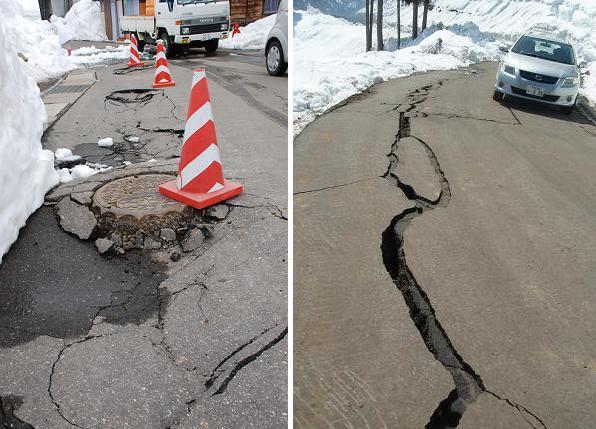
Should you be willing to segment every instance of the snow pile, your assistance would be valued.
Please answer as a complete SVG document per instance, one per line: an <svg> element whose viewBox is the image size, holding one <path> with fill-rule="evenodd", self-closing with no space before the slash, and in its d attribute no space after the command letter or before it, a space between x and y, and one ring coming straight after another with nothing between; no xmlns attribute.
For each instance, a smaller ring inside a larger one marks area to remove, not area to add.
<svg viewBox="0 0 596 429"><path fill-rule="evenodd" d="M249 49L264 49L266 44L267 35L275 23L277 15L275 14L256 21L247 25L246 27L240 27L240 34L237 34L231 37L232 31L230 31L228 39L220 40L219 46L223 48L244 50Z"/></svg>
<svg viewBox="0 0 596 429"><path fill-rule="evenodd" d="M75 161L80 159L82 158L78 155L73 155L72 151L70 149L64 148L60 148L56 150L55 155L56 160L60 162L61 161Z"/></svg>
<svg viewBox="0 0 596 429"><path fill-rule="evenodd" d="M81 164L77 165L71 168L65 168L57 169L56 171L60 178L60 183L67 183L72 181L86 178L98 173L100 173L112 169L112 167L102 164L92 163Z"/></svg>
<svg viewBox="0 0 596 429"><path fill-rule="evenodd" d="M87 66L116 61L124 60L129 58L130 43L126 43L115 47L109 45L102 49L99 49L94 46L88 47L82 47L71 52L72 61L77 65L82 66Z"/></svg>
<svg viewBox="0 0 596 429"><path fill-rule="evenodd" d="M29 61L21 60L27 73L38 82L58 77L67 72L73 70L75 66L68 56L67 51L62 48L58 37L54 32L50 23L39 19L28 19L26 14L20 3L3 2L1 21L7 38L6 43L18 52L22 53ZM3 78L3 82L9 82L8 78Z"/></svg>
<svg viewBox="0 0 596 429"><path fill-rule="evenodd" d="M18 57L13 35L16 10L22 13L22 9L17 5L0 2L0 19L3 23L0 27L0 74L3 83L0 87L0 103L3 109L0 119L0 260L17 238L19 229L24 226L27 219L43 202L45 193L59 182L59 177L53 167L54 159L51 151L42 150L41 143L44 122L47 117L36 82L25 72L25 63Z"/></svg>
<svg viewBox="0 0 596 429"><path fill-rule="evenodd" d="M439 27L428 29L416 42L405 48L395 52L381 51L364 52L365 34L365 26L323 14L312 8L304 12L296 12L300 19L295 20L294 35L294 114L295 132L299 132L301 128L325 110L352 95L362 91L374 84L392 78L410 75L416 72L456 68L466 66L476 61L495 59L499 56L498 43L492 42L477 44L471 38L459 35Z"/></svg>
<svg viewBox="0 0 596 429"><path fill-rule="evenodd" d="M98 146L101 147L109 147L113 146L113 139L109 137L106 138L100 139L99 139L97 143Z"/></svg>
<svg viewBox="0 0 596 429"><path fill-rule="evenodd" d="M64 23L66 28L72 35L74 40L79 40L102 41L107 40L107 38L103 22L103 17L98 3L91 0L80 0L73 5L64 18L57 18Z"/></svg>

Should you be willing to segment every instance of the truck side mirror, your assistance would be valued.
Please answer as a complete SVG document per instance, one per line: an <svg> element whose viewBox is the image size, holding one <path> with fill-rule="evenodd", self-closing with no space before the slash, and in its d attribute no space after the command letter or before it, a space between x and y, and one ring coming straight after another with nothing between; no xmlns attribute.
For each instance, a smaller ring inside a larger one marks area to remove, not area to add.
<svg viewBox="0 0 596 429"><path fill-rule="evenodd" d="M174 0L167 0L167 4L168 6L169 12L173 12Z"/></svg>

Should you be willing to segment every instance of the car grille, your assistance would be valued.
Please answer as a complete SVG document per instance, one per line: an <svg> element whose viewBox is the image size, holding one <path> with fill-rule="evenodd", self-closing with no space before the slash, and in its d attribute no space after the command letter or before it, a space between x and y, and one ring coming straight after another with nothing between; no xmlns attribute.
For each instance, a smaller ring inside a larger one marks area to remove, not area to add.
<svg viewBox="0 0 596 429"><path fill-rule="evenodd" d="M222 23L216 23L216 24L194 25L189 26L191 35L198 34L210 33L214 32L218 32L222 31L221 28Z"/></svg>
<svg viewBox="0 0 596 429"><path fill-rule="evenodd" d="M523 79L529 80L546 84L556 84L559 79L560 78L535 73L522 70L520 70L520 74Z"/></svg>
<svg viewBox="0 0 596 429"><path fill-rule="evenodd" d="M522 96L539 100L542 100L550 102L554 102L558 101L560 97L546 94L542 97L527 94L526 91L520 88L515 87L511 87L513 93L517 95L521 95Z"/></svg>

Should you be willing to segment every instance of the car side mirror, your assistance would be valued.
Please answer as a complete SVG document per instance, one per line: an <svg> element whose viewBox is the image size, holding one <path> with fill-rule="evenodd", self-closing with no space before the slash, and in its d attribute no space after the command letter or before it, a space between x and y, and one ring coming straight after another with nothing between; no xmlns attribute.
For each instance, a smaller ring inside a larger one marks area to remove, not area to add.
<svg viewBox="0 0 596 429"><path fill-rule="evenodd" d="M506 53L508 53L510 48L506 46L499 46L499 51Z"/></svg>

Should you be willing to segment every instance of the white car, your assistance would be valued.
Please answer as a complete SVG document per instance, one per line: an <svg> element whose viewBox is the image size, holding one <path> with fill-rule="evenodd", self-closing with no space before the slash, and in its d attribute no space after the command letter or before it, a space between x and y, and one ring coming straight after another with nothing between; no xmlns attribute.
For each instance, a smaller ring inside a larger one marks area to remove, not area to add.
<svg viewBox="0 0 596 429"><path fill-rule="evenodd" d="M288 0L281 0L278 8L276 21L273 27L270 31L267 37L267 41L265 50L266 66L268 73L273 76L281 76L286 72L288 65L287 49L288 29Z"/></svg>
<svg viewBox="0 0 596 429"><path fill-rule="evenodd" d="M540 33L531 32L521 36L510 49L502 49L507 54L499 65L497 72L493 98L497 101L501 101L506 97L510 96L540 101L540 102L558 106L566 113L571 113L575 105L579 87L580 77L579 68L574 49L568 42Z"/></svg>

